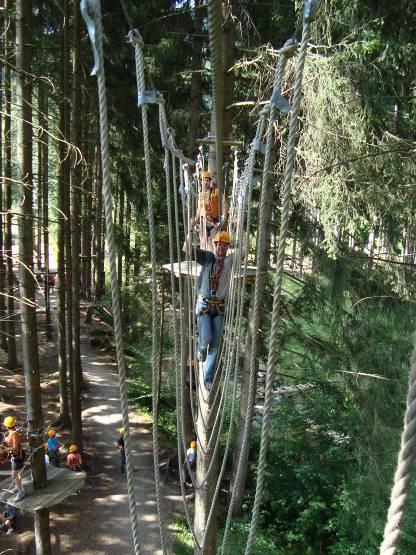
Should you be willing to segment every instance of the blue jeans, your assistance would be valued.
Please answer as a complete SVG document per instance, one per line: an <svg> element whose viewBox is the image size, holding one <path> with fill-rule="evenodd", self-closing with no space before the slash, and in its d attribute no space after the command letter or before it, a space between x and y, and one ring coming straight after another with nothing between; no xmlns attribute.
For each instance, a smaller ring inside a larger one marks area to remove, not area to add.
<svg viewBox="0 0 416 555"><path fill-rule="evenodd" d="M213 383L218 352L221 336L224 318L224 315L219 315L215 306L211 306L209 310L206 314L201 314L198 316L199 338L199 346L198 348L201 353L205 354L208 347L209 347L208 354L206 358L204 370L204 378L206 382Z"/></svg>

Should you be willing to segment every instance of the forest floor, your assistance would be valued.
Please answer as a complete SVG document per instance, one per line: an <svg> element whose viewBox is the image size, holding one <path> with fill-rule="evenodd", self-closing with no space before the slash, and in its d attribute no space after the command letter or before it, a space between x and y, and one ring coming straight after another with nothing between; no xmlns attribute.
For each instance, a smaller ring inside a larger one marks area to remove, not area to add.
<svg viewBox="0 0 416 555"><path fill-rule="evenodd" d="M116 445L121 419L117 371L113 355L91 347L87 328L82 326L82 360L86 392L83 402L83 429L85 461L89 468L85 486L80 492L54 508L50 514L53 554L124 555L134 553L132 545L126 477L120 474L118 452ZM161 551L154 482L151 425L148 417L132 410L130 416L135 473L136 496L141 554L146 555L158 555ZM44 334L40 333L40 345L44 415L46 424L56 419L58 406L57 359L57 348L53 342L47 342ZM25 408L23 372L21 368L14 373L5 370L5 354L0 354L0 371L1 383L7 387L0 391L0 416L15 413L20 423L25 421ZM1 533L1 550L8 549L7 553L33 553L33 522L30 514L23 514L19 520L18 533L8 537ZM182 513L182 502L178 485L168 481L161 489L164 512L169 515L168 521ZM71 442L70 431L64 430L57 434L62 444L67 445ZM101 325L97 320L94 325Z"/></svg>

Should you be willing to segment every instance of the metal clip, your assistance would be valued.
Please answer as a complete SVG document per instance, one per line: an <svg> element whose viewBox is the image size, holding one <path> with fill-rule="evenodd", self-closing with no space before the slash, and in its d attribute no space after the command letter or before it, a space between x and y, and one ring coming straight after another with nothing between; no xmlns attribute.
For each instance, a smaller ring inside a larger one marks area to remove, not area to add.
<svg viewBox="0 0 416 555"><path fill-rule="evenodd" d="M290 102L277 91L274 91L272 95L271 102L280 112L285 113L289 113L292 109Z"/></svg>
<svg viewBox="0 0 416 555"><path fill-rule="evenodd" d="M310 22L314 20L316 16L320 4L320 0L305 0L304 11L304 20L308 22Z"/></svg>
<svg viewBox="0 0 416 555"><path fill-rule="evenodd" d="M155 90L151 90L147 91L143 91L138 93L138 105L139 107L145 105L145 104L156 103L158 102L157 98L157 94Z"/></svg>
<svg viewBox="0 0 416 555"><path fill-rule="evenodd" d="M91 2L88 2L88 0L81 0L80 7L81 13L85 22L87 26L88 34L92 45L94 60L94 66L90 74L92 76L96 75L100 67L99 55L96 43L96 30L95 23L93 17L90 13L89 9Z"/></svg>
<svg viewBox="0 0 416 555"><path fill-rule="evenodd" d="M266 149L266 144L257 139L256 141L256 139L252 141L251 145L254 149L255 150L264 155L265 155Z"/></svg>

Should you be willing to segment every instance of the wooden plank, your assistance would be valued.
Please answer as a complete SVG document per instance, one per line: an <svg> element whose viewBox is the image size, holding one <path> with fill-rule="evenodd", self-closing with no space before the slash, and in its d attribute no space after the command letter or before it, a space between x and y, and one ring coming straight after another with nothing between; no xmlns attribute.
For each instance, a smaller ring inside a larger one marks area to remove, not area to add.
<svg viewBox="0 0 416 555"><path fill-rule="evenodd" d="M4 490L7 489L11 490L15 485L10 477L0 483L0 501L8 503L22 510L33 511L43 508L49 508L61 502L69 496L74 494L83 487L86 476L86 472L74 472L65 468L58 468L51 465L47 465L47 475L48 481L45 488L35 490L27 495L23 500L16 502L12 500L16 494ZM23 472L23 480L31 479L31 473L30 470Z"/></svg>

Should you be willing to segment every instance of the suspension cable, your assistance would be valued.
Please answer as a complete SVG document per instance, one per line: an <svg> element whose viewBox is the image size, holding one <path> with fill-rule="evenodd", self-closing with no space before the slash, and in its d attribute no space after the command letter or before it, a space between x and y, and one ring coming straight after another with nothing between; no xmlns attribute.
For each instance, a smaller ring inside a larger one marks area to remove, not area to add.
<svg viewBox="0 0 416 555"><path fill-rule="evenodd" d="M120 398L123 426L125 430L125 442L127 481L128 497L134 549L136 555L140 554L140 546L135 494L133 460L129 422L129 410L126 386L126 368L124 354L121 313L116 265L116 251L113 218L113 213L110 170L108 115L105 78L102 33L101 5L99 0L81 0L81 11L88 28L88 32L93 46L95 62L95 67L92 74L97 76L99 104L101 153L102 165L103 190L106 224L106 233L109 255L112 303L117 364L119 379Z"/></svg>

